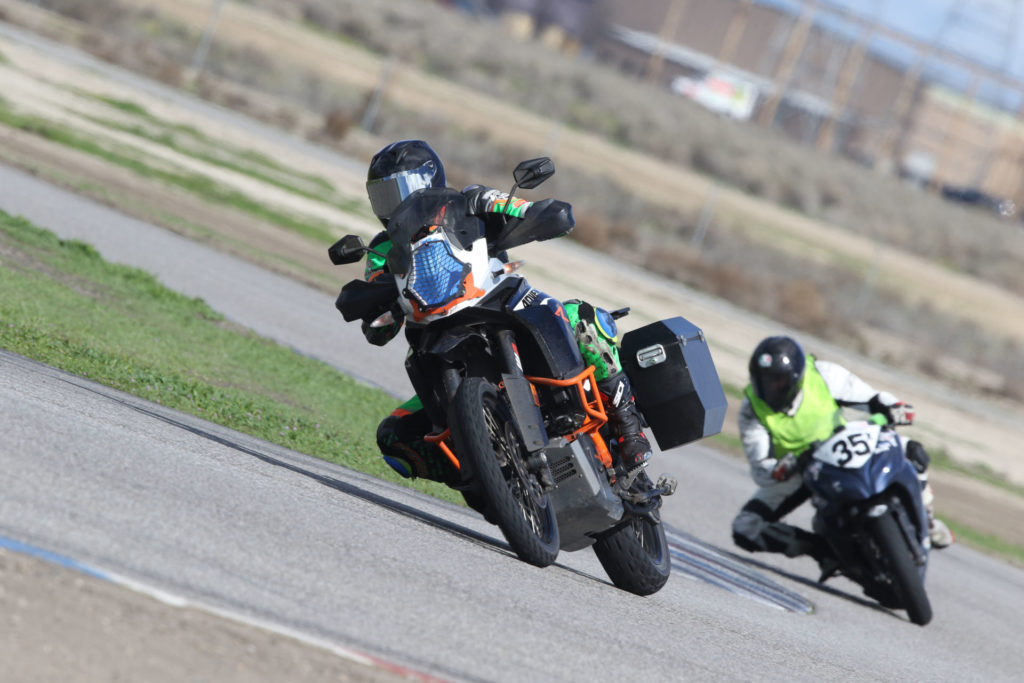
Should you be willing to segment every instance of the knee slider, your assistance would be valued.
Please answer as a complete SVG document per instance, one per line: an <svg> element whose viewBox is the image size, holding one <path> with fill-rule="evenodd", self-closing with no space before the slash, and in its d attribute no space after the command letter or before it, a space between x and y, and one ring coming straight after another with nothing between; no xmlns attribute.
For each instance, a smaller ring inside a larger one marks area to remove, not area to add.
<svg viewBox="0 0 1024 683"><path fill-rule="evenodd" d="M766 522L764 518L755 512L744 509L735 518L732 523L732 535L734 543L739 547L750 552L755 552L765 550L762 535Z"/></svg>
<svg viewBox="0 0 1024 683"><path fill-rule="evenodd" d="M906 457L913 465L918 474L923 474L928 468L930 464L930 457L922 446L919 441L911 440L907 443L906 452Z"/></svg>
<svg viewBox="0 0 1024 683"><path fill-rule="evenodd" d="M383 458L387 465L388 465L397 473L404 478L413 478L413 472L410 463L401 458L389 455L384 455Z"/></svg>

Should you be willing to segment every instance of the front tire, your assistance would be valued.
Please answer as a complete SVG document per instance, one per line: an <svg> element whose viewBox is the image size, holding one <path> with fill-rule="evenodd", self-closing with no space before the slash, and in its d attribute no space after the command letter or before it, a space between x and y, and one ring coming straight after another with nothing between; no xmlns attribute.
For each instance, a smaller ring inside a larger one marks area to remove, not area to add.
<svg viewBox="0 0 1024 683"><path fill-rule="evenodd" d="M468 460L477 488L476 493L483 497L488 518L498 525L513 551L521 560L539 567L549 566L557 558L560 542L555 512L548 495L542 491L535 477L527 471L524 460L525 450L511 421L511 415L492 384L480 378L466 378L460 386L450 407L449 423L456 452L460 460Z"/></svg>
<svg viewBox="0 0 1024 683"><path fill-rule="evenodd" d="M598 539L593 546L596 555L614 585L623 590L642 596L650 595L660 590L667 582L671 572L671 557L663 523L658 515L658 510L647 515L635 517L624 525ZM647 482L646 473L639 476Z"/></svg>
<svg viewBox="0 0 1024 683"><path fill-rule="evenodd" d="M912 623L923 626L929 623L933 616L929 600L925 591L922 574L913 559L913 554L893 514L884 514L873 521L872 528L875 539L891 573L894 590Z"/></svg>

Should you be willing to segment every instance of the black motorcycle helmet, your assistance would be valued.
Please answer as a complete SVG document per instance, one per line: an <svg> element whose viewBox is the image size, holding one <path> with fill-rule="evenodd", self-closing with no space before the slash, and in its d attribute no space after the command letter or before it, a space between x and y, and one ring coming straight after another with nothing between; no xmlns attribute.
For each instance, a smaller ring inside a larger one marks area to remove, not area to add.
<svg viewBox="0 0 1024 683"><path fill-rule="evenodd" d="M369 165L366 186L372 209L377 217L385 224L396 207L414 191L428 187L442 188L446 186L445 171L439 157L427 143L421 140L403 140L388 145L375 154Z"/></svg>
<svg viewBox="0 0 1024 683"><path fill-rule="evenodd" d="M748 367L752 387L756 396L763 401L774 411L782 411L790 406L800 390L806 366L806 356L801 346L793 339L787 336L771 336L761 341L752 353Z"/></svg>

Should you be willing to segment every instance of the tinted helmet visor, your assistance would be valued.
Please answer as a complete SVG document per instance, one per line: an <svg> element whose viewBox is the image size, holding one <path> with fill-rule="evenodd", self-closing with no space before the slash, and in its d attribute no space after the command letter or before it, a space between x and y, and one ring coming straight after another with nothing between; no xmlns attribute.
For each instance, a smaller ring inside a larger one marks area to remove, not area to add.
<svg viewBox="0 0 1024 683"><path fill-rule="evenodd" d="M798 390L798 385L795 377L789 373L762 373L755 380L755 392L772 410L781 411L790 405Z"/></svg>
<svg viewBox="0 0 1024 683"><path fill-rule="evenodd" d="M428 162L415 169L395 173L386 177L367 181L366 186L368 195L372 209L375 215L382 219L388 219L393 212L409 195L420 189L431 187L436 168L432 162Z"/></svg>

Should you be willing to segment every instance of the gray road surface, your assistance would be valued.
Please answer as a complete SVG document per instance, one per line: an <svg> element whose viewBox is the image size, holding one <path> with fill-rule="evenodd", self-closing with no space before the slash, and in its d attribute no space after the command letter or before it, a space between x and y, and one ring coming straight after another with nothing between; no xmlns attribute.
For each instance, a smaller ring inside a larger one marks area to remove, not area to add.
<svg viewBox="0 0 1024 683"><path fill-rule="evenodd" d="M1014 680L1024 664L1015 633L1024 603L1024 573L959 546L935 554L927 583L937 617L926 629L861 600L857 588L841 579L817 588L813 563L772 557L747 568L812 602L812 614L788 611L715 584L711 575L696 580L679 568L663 592L639 599L612 588L590 551L563 554L556 566L540 570L517 561L494 530L469 511L267 444L0 352L0 535L37 545L182 596L371 653L424 672L456 680L613 680L648 676L655 680ZM367 367L361 352L378 353L342 324L329 298L13 171L0 167L0 209L21 214L61 235L90 241L107 258L152 270L168 286L204 299L231 319L342 369ZM678 475L683 486L666 506L666 519L679 533L690 535L730 556L729 521L751 487L741 463L697 446L659 455L656 467ZM377 380L400 394L403 376Z"/></svg>

